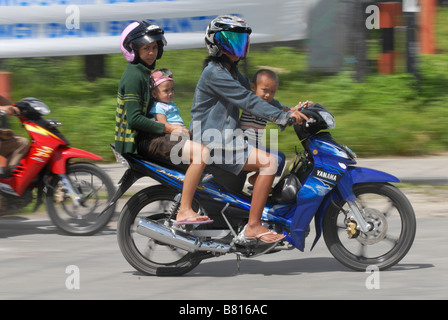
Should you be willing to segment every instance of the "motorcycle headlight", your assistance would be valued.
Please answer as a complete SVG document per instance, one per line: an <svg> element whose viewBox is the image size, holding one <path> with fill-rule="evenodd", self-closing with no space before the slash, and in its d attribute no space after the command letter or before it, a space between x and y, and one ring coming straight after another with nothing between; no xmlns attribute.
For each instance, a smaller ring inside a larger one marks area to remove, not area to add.
<svg viewBox="0 0 448 320"><path fill-rule="evenodd" d="M318 112L324 121L326 122L328 129L332 129L335 128L335 120L332 114L328 112L324 111L318 111Z"/></svg>

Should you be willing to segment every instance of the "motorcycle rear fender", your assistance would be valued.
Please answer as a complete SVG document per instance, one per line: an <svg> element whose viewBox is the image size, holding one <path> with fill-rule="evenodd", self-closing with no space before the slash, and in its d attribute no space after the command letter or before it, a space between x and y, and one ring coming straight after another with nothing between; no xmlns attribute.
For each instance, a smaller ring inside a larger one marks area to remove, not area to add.
<svg viewBox="0 0 448 320"><path fill-rule="evenodd" d="M51 171L55 174L66 174L66 166L68 159L75 158L83 158L95 160L104 160L99 156L94 154L80 149L69 147L61 147L55 151L49 164Z"/></svg>
<svg viewBox="0 0 448 320"><path fill-rule="evenodd" d="M322 224L324 215L331 203L331 199L338 200L336 199L341 199L345 201L355 201L356 197L353 192L353 186L356 184L367 183L384 182L397 183L401 181L398 178L394 176L384 172L372 169L360 167L348 167L347 171L339 182L334 190L327 194L315 216L316 237L311 248L311 251L319 239L322 232Z"/></svg>

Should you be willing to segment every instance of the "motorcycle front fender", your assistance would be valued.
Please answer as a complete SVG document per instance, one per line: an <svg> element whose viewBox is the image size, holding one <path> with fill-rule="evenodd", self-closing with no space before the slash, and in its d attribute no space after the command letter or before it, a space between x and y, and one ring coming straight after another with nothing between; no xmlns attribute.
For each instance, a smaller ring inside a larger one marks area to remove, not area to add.
<svg viewBox="0 0 448 320"><path fill-rule="evenodd" d="M354 167L350 166L352 167L348 167L347 171L337 185L337 189L343 200L348 201L354 201L357 199L353 193L353 184L365 183L386 182L397 183L401 181L398 178L390 174L380 171L372 169L360 167Z"/></svg>
<svg viewBox="0 0 448 320"><path fill-rule="evenodd" d="M95 160L104 160L100 156L80 149L69 147L61 147L55 151L49 164L51 171L55 174L66 174L66 167L68 159L75 158L83 158Z"/></svg>

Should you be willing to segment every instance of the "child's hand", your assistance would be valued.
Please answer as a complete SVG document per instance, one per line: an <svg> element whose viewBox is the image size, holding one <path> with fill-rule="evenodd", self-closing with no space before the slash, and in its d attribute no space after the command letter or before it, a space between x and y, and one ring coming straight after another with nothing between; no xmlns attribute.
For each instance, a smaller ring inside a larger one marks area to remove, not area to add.
<svg viewBox="0 0 448 320"><path fill-rule="evenodd" d="M190 130L179 124L171 124L167 122L164 122L165 126L164 133L167 133L179 136L191 136L191 134Z"/></svg>
<svg viewBox="0 0 448 320"><path fill-rule="evenodd" d="M299 102L294 109L297 110L302 109L307 107L308 105L313 104L313 101L306 100L305 102ZM292 111L294 111L293 109Z"/></svg>
<svg viewBox="0 0 448 320"><path fill-rule="evenodd" d="M187 137L191 136L191 131L186 128L180 125L173 125L171 126L175 127L171 133L172 135L179 136L187 136Z"/></svg>

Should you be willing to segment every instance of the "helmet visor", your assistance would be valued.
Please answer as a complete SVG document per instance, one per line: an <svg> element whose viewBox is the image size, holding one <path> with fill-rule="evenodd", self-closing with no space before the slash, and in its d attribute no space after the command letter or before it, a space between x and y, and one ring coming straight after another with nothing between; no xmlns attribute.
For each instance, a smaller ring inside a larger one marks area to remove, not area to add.
<svg viewBox="0 0 448 320"><path fill-rule="evenodd" d="M164 36L162 35L152 35L146 34L142 36L137 38L132 41L133 47L135 49L137 49L147 44L154 43L152 42L160 41L165 45L167 44Z"/></svg>
<svg viewBox="0 0 448 320"><path fill-rule="evenodd" d="M215 34L215 40L218 46L221 50L224 53L238 57L242 58L246 57L248 50L250 42L248 33L244 32L221 31Z"/></svg>

